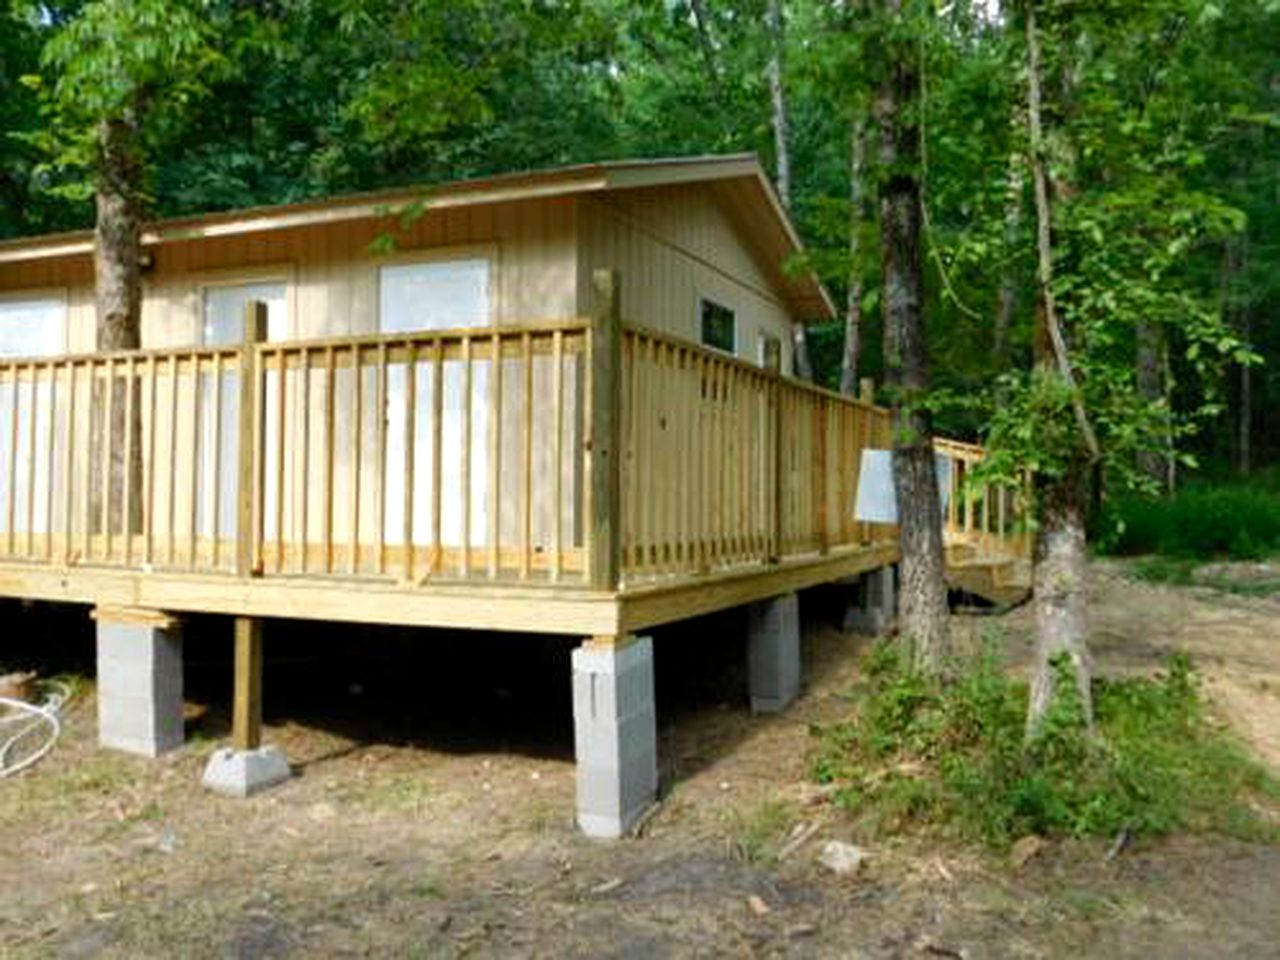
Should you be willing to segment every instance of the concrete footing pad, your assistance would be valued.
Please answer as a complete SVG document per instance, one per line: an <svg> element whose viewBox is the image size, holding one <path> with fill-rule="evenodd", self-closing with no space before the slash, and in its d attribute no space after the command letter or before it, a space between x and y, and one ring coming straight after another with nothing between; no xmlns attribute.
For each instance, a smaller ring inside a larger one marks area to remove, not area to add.
<svg viewBox="0 0 1280 960"><path fill-rule="evenodd" d="M214 792L227 796L242 798L288 780L291 776L291 771L284 753L276 747L267 746L249 751L239 751L232 748L221 748L214 752L208 760L203 777L204 786Z"/></svg>
<svg viewBox="0 0 1280 960"><path fill-rule="evenodd" d="M748 616L748 661L751 708L754 713L770 713L782 711L798 696L801 684L801 645L798 595L792 593L750 605Z"/></svg>
<svg viewBox="0 0 1280 960"><path fill-rule="evenodd" d="M864 574L859 578L856 598L847 609L843 624L844 629L875 635L888 633L895 623L897 611L896 584L896 567L886 566Z"/></svg>
<svg viewBox="0 0 1280 960"><path fill-rule="evenodd" d="M93 612L96 623L97 698L99 743L104 747L153 758L184 745L183 653L180 623L161 612L141 610L99 608Z"/></svg>
<svg viewBox="0 0 1280 960"><path fill-rule="evenodd" d="M656 798L658 781L652 641L646 637L619 644L586 643L572 652L577 794L577 822L584 835L610 840L625 835Z"/></svg>

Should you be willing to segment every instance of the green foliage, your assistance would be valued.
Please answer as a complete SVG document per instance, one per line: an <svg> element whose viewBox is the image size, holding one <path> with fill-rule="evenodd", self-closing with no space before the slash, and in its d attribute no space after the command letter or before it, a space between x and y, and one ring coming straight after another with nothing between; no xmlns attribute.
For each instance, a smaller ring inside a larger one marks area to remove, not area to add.
<svg viewBox="0 0 1280 960"><path fill-rule="evenodd" d="M1165 498L1122 496L1108 502L1098 523L1097 546L1108 554L1131 555L1155 553L1180 558L1257 560L1280 551L1280 489L1244 484L1222 485L1195 484Z"/></svg>
<svg viewBox="0 0 1280 960"><path fill-rule="evenodd" d="M1001 847L1026 834L1111 837L1123 829L1139 835L1189 828L1260 837L1272 830L1250 804L1257 796L1280 798L1280 786L1206 715L1195 675L1185 657L1175 656L1160 676L1095 681L1096 738L1086 733L1078 693L1064 666L1059 671L1056 697L1034 741L1025 741L1026 683L1007 676L993 651L954 664L950 681L942 684L921 677L904 666L896 648L884 644L869 658L865 679L853 693L854 715L847 721L818 731L813 770L818 781L843 784L837 800L872 835L927 828Z"/></svg>

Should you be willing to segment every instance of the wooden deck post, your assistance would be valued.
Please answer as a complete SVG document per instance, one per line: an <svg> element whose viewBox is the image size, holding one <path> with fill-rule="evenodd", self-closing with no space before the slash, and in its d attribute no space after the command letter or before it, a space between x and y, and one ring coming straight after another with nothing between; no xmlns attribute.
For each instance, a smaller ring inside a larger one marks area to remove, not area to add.
<svg viewBox="0 0 1280 960"><path fill-rule="evenodd" d="M622 330L619 306L619 285L617 271L598 270L593 273L593 298L587 372L589 405L586 444L585 483L589 499L588 522L588 583L593 588L612 591L618 587L620 567L620 507L621 377Z"/></svg>
<svg viewBox="0 0 1280 960"><path fill-rule="evenodd" d="M236 573L240 577L252 576L258 569L256 551L255 493L258 485L255 458L258 437L262 435L263 413L259 403L258 389L260 376L256 346L267 338L267 304L256 300L246 306L244 337L239 360L237 495ZM286 429L282 422L280 430ZM219 536L215 529L213 537Z"/></svg>
<svg viewBox="0 0 1280 960"><path fill-rule="evenodd" d="M241 751L257 750L261 745L263 652L262 647L262 622L254 617L237 617L234 624L235 638L235 675L232 741L235 749Z"/></svg>
<svg viewBox="0 0 1280 960"><path fill-rule="evenodd" d="M863 402L869 404L874 404L875 383L874 379L869 377L863 377L859 383L859 399Z"/></svg>

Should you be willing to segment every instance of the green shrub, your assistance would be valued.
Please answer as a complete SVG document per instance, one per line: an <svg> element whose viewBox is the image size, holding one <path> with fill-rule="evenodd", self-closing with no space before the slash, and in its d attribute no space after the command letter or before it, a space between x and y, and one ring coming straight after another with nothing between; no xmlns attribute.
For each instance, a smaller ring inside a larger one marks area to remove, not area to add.
<svg viewBox="0 0 1280 960"><path fill-rule="evenodd" d="M1167 498L1123 497L1112 500L1103 512L1095 540L1104 552L1128 555L1155 553L1176 557L1259 559L1280 549L1280 491L1262 486L1193 486Z"/></svg>
<svg viewBox="0 0 1280 960"><path fill-rule="evenodd" d="M1196 677L1185 657L1175 657L1158 677L1094 681L1096 736L1088 736L1075 684L1061 671L1053 708L1033 742L1024 737L1027 683L1007 676L992 651L955 664L948 684L936 684L905 668L893 647L882 646L870 657L865 679L854 692L855 713L848 721L818 730L813 772L818 781L843 784L836 801L873 835L930 827L1002 847L1022 835L1112 836L1124 829L1138 835L1186 828L1260 837L1275 831L1250 803L1258 796L1280 798L1280 787L1231 737L1206 719Z"/></svg>

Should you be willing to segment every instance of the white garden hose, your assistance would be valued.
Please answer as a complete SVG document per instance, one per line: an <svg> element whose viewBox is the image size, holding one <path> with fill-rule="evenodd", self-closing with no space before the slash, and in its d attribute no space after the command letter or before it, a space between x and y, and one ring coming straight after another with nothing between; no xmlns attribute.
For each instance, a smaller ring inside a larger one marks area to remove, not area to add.
<svg viewBox="0 0 1280 960"><path fill-rule="evenodd" d="M56 681L50 681L40 685L46 689L46 698L40 705L0 696L0 779L12 776L32 766L50 752L61 734L61 724L58 714L71 695L70 686ZM20 759L11 759L17 752L18 746L25 746Z"/></svg>

